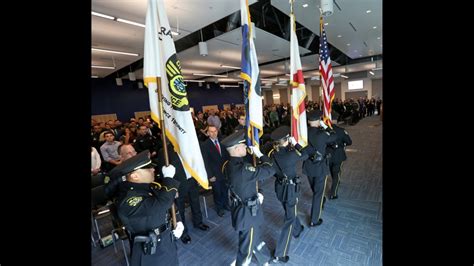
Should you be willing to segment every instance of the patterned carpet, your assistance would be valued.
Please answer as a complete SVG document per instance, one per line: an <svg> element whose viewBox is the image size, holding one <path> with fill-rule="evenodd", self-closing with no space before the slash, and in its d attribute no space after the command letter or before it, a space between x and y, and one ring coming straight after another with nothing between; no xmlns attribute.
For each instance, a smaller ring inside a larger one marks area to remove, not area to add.
<svg viewBox="0 0 474 266"><path fill-rule="evenodd" d="M347 147L348 160L344 161L338 199L327 201L322 216L324 221L322 225L309 229L308 225L311 203L311 192L307 179L303 178L302 194L298 207L298 214L305 228L300 238L292 240L289 252L290 261L286 265L382 265L382 124L379 115L362 119L357 125L350 126L340 125L346 128L353 141L353 145ZM237 248L237 234L231 226L230 213L226 212L224 217L219 217L214 210L212 196L207 195L206 199L209 217L203 219L210 227L209 231L201 231L192 227L190 209L186 209L188 217L189 229L192 242L186 245L178 240L178 253L180 265L229 265L235 259ZM264 182L262 187L265 197L263 208L265 219L262 236L270 249L274 249L283 221L284 211L274 192L274 182L273 178ZM126 265L120 243L116 254L112 245L105 248L91 246L92 265ZM110 232L110 225L107 219L100 221L101 232ZM205 214L202 196L201 203L204 216ZM301 174L301 165L297 165L299 172ZM331 185L329 178L327 188ZM129 242L125 243L127 251ZM252 265L256 265L254 258Z"/></svg>

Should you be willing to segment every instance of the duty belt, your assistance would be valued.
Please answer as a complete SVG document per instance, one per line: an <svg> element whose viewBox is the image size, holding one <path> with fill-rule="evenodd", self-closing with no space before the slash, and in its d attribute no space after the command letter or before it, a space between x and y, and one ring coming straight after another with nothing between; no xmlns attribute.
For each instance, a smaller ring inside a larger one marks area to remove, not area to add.
<svg viewBox="0 0 474 266"><path fill-rule="evenodd" d="M134 241L140 242L144 242L151 241L151 235L149 234L154 234L158 236L167 230L170 229L169 223L165 223L167 224L163 224L156 228L149 231L148 234L149 235L135 235L134 237Z"/></svg>
<svg viewBox="0 0 474 266"><path fill-rule="evenodd" d="M134 242L137 243L142 243L142 248L145 255L152 255L156 253L156 249L158 245L159 242L161 242L161 234L170 228L167 223L166 223L148 232L148 235L136 235L134 238Z"/></svg>
<svg viewBox="0 0 474 266"><path fill-rule="evenodd" d="M278 178L277 176L277 182L281 184L295 184L295 181L294 183L293 178Z"/></svg>
<svg viewBox="0 0 474 266"><path fill-rule="evenodd" d="M299 177L297 176L293 178L277 178L277 181L281 184L296 184L300 183Z"/></svg>

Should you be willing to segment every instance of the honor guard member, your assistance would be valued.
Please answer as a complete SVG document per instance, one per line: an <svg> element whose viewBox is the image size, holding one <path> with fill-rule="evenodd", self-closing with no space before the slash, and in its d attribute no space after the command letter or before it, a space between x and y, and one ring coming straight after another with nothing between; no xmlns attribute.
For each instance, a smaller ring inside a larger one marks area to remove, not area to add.
<svg viewBox="0 0 474 266"><path fill-rule="evenodd" d="M333 124L333 131L337 137L337 140L333 144L328 147L328 151L331 155L329 158L329 167L332 179L332 182L330 195L329 199L336 199L338 198L337 194L339 186L340 181L340 177L342 170L342 164L347 158L345 151L345 147L351 145L352 141L347 131L337 125Z"/></svg>
<svg viewBox="0 0 474 266"><path fill-rule="evenodd" d="M162 169L163 175L162 184L154 182L154 172L153 165L149 157L149 151L144 151L125 161L114 170L127 177L123 185L127 188L127 192L125 196L119 200L118 209L119 215L125 227L129 232L133 243L131 251L131 265L178 265L177 248L174 237L179 238L183 231L183 224L179 221L174 231L169 220L169 210L173 202L176 195L179 182L173 179L175 173L175 169L173 165L165 166Z"/></svg>
<svg viewBox="0 0 474 266"><path fill-rule="evenodd" d="M281 126L274 130L270 136L273 142L273 147L268 156L273 159L273 165L276 171L275 178L275 190L277 198L282 204L285 211L285 218L283 227L277 242L273 262L276 263L286 263L289 259L288 252L292 237L298 238L304 228L297 216L297 206L300 189L300 178L296 172L296 166L298 161L302 161L308 158L308 154L299 152L303 147L297 143L293 137L290 137L290 127L286 126Z"/></svg>
<svg viewBox="0 0 474 266"><path fill-rule="evenodd" d="M307 115L309 125L308 132L308 146L304 148L309 156L309 158L303 162L303 172L308 178L313 194L310 225L311 227L319 225L323 222L321 216L324 194L326 186L327 176L329 174L328 157L326 150L327 146L336 140L336 136L332 135L323 128L320 118L323 113L319 110L312 110Z"/></svg>
<svg viewBox="0 0 474 266"><path fill-rule="evenodd" d="M227 178L229 183L229 197L231 208L231 213L232 225L239 234L239 241L236 261L236 265L249 265L252 257L252 253L254 253L259 265L265 264L271 260L271 254L264 242L260 240L260 226L263 221L263 215L261 207L263 200L263 195L258 193L257 188L257 181L266 179L274 175L275 171L268 157L263 155L258 148L251 146L249 148L263 163L255 167L249 163L245 162L244 158L247 154L244 129L227 136L221 143L229 151L230 159L223 166L223 171Z"/></svg>

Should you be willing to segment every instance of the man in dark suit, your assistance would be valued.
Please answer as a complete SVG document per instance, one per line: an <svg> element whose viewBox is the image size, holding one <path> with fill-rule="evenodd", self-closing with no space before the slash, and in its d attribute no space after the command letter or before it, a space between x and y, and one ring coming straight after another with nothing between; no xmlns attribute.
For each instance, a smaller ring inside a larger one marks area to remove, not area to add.
<svg viewBox="0 0 474 266"><path fill-rule="evenodd" d="M225 162L229 159L229 155L226 149L221 146L218 139L218 131L217 127L213 125L209 125L207 132L209 138L202 143L201 150L209 180L211 182L214 200L216 207L216 212L221 218L224 214L224 209L231 209L227 206L227 202L228 188L226 183L225 177L222 171L222 167Z"/></svg>
<svg viewBox="0 0 474 266"><path fill-rule="evenodd" d="M182 221L184 225L184 231L181 239L184 244L190 243L191 239L188 233L188 226L186 225L185 212L185 202L187 197L190 204L192 216L192 222L195 228L205 231L209 229L209 226L203 223L202 213L199 202L199 197L198 184L196 180L190 176L187 176L181 161L178 155L174 150L173 146L170 142L167 146L169 161L176 169L176 173L174 179L180 182L178 189L179 196L176 200L178 210ZM159 167L165 166L165 162L163 148L161 148L155 161Z"/></svg>

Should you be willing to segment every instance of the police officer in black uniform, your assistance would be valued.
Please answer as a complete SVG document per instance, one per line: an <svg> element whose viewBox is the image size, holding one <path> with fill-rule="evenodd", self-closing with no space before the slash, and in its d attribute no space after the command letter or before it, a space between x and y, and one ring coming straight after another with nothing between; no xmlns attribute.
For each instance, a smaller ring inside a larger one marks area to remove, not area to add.
<svg viewBox="0 0 474 266"><path fill-rule="evenodd" d="M320 119L322 112L319 110L312 110L307 115L309 125L308 132L308 146L304 148L309 156L309 158L303 162L303 172L308 178L313 194L310 225L311 227L319 225L324 221L320 218L321 216L324 193L326 187L327 175L329 174L328 157L326 150L327 146L336 140L336 136L332 135L321 126L323 123Z"/></svg>
<svg viewBox="0 0 474 266"><path fill-rule="evenodd" d="M351 145L352 141L347 131L337 125L333 124L333 131L337 137L337 139L332 145L328 146L328 151L331 155L329 158L329 167L332 179L332 182L330 195L329 199L336 199L338 198L337 194L339 186L339 181L341 173L342 168L342 164L347 158L345 151L345 147Z"/></svg>
<svg viewBox="0 0 474 266"><path fill-rule="evenodd" d="M263 195L257 192L257 181L266 179L274 175L275 171L268 157L263 155L257 147L250 146L249 148L263 163L255 167L244 161L243 157L247 154L244 129L227 136L221 143L225 147L229 153L230 157L229 161L224 164L223 170L229 182L229 198L231 202L231 211L232 225L235 230L239 232L239 243L236 261L236 265L249 265L251 261L253 251L259 264L265 264L271 259L271 255L264 241L260 241L260 231L259 227L263 221L263 215L261 207L263 200Z"/></svg>
<svg viewBox="0 0 474 266"><path fill-rule="evenodd" d="M126 176L126 180L123 184L127 189L127 193L119 200L118 209L118 213L125 227L129 232L133 243L131 259L131 265L178 265L177 248L174 238L179 238L184 230L183 224L178 222L176 228L173 230L169 220L168 210L170 209L176 195L179 182L173 179L175 173L175 169L173 165L165 166L161 169L164 177L161 184L154 182L154 172L153 165L149 157L149 151L144 151L125 161L113 170L120 174Z"/></svg>
<svg viewBox="0 0 474 266"><path fill-rule="evenodd" d="M285 211L285 218L283 227L277 242L273 262L276 263L286 263L289 259L288 252L292 237L298 238L304 228L297 216L297 206L300 189L300 178L296 173L296 165L298 161L307 159L309 157L305 152L301 153L300 151L303 147L297 143L293 137L290 137L290 127L286 126L281 126L272 132L271 137L273 141L273 147L268 156L274 160L273 165L276 171L275 190L277 198L282 204ZM290 142L293 146L289 145Z"/></svg>

